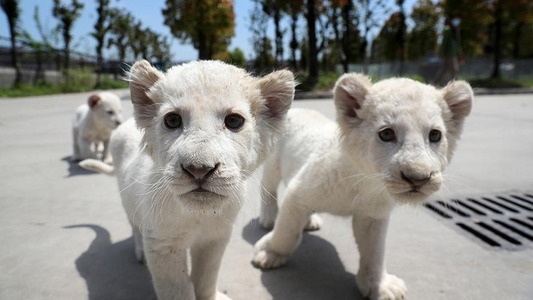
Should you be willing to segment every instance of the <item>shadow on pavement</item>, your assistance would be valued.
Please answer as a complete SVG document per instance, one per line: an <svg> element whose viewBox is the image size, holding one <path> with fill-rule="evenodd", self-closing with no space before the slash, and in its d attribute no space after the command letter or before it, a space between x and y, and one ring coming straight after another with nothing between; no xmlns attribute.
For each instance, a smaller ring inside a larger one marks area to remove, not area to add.
<svg viewBox="0 0 533 300"><path fill-rule="evenodd" d="M334 246L322 238L310 233L304 233L302 243L289 259L286 265L278 269L262 271L261 279L263 284L274 299L352 299L363 299L357 288L355 281L355 275L346 271ZM257 219L253 219L243 228L242 237L252 245L268 232L260 227Z"/></svg>
<svg viewBox="0 0 533 300"><path fill-rule="evenodd" d="M81 224L64 227L68 229L89 229L93 230L96 236L87 250L78 257L75 262L79 274L85 279L88 289L88 299L93 300L107 299L124 300L144 300L157 299L153 288L148 270L145 265L137 262L134 253L134 245L132 237L114 244L111 243L109 232L104 228L97 225L89 224Z"/></svg>
<svg viewBox="0 0 533 300"><path fill-rule="evenodd" d="M69 177L81 175L88 175L97 174L99 173L95 172L81 168L78 164L78 162L75 162L71 160L71 156L66 156L60 159L65 162L68 163L68 175L65 177Z"/></svg>

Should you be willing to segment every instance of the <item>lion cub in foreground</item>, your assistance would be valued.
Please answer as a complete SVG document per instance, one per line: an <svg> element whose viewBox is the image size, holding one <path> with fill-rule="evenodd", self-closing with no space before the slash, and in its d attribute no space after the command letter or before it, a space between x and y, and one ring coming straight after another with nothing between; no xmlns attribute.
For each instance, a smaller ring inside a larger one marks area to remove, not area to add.
<svg viewBox="0 0 533 300"><path fill-rule="evenodd" d="M396 204L419 204L440 188L443 179L442 172L450 160L460 135L465 117L470 113L473 96L472 88L464 81L452 82L441 90L407 79L394 78L373 84L365 76L358 74L345 74L337 81L334 91L334 98L337 114L337 123L331 121L320 114L310 110L294 109L289 112L287 127L275 153L265 165L263 184L266 190L263 194L263 203L260 221L266 227L273 223L278 207L275 198L277 186L283 180L287 187L284 201L275 222L274 229L256 243L256 254L252 263L263 269L279 267L298 246L302 238L302 230L313 212L326 212L343 216L351 216L353 231L360 254L359 270L356 277L357 284L362 294L371 299L404 299L407 289L402 280L386 272L384 262L385 239L389 215Z"/></svg>
<svg viewBox="0 0 533 300"><path fill-rule="evenodd" d="M134 120L130 120L118 128L112 136L110 145L114 164L114 171L102 163L90 166L94 169L101 167L105 173L116 173L123 204L133 228L137 259L145 257L159 299L199 300L230 299L217 291L216 284L221 260L232 231L232 225L246 194L245 181L273 148L281 132L294 95L295 83L292 73L288 71L278 71L261 78L252 77L243 70L220 62L212 61L193 62L171 68L164 74L154 68L145 60L134 64L131 69L130 89L134 110ZM187 256L190 252L190 273Z"/></svg>

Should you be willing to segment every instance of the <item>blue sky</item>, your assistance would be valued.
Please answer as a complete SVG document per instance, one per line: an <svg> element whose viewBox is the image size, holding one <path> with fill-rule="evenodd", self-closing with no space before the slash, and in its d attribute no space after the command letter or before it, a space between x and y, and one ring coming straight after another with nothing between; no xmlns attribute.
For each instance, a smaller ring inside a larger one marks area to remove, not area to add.
<svg viewBox="0 0 533 300"><path fill-rule="evenodd" d="M172 48L173 60L178 61L192 60L197 58L197 52L192 46L183 44L178 40L172 37L168 28L163 23L163 19L161 11L164 6L165 0L112 0L112 6L122 8L132 13L136 19L140 20L144 26L149 28L154 31L168 36L172 42ZM85 5L80 18L75 22L72 33L74 37L72 44L76 50L90 54L94 53L95 42L94 38L90 36L97 18L96 9L96 0L89 0L87 1L82 1ZM57 20L52 16L53 0L21 0L20 3L22 12L20 27L29 32L34 38L39 39L39 35L33 18L34 8L38 5L40 12L41 20L46 30L50 30L58 24ZM252 0L234 0L234 5L236 17L236 26L235 35L230 46L230 50L236 47L242 48L248 58L252 58L252 48L250 42L251 33L249 31L250 15L253 5ZM9 37L8 24L4 13L0 13L0 37ZM405 6L410 7L415 0L407 0ZM304 33L304 22L300 20L300 29ZM107 51L106 55L112 55L113 51ZM62 42L58 43L57 47L62 47ZM5 45L4 40L1 44ZM272 25L270 29L272 32Z"/></svg>
<svg viewBox="0 0 533 300"><path fill-rule="evenodd" d="M143 26L148 27L154 31L171 37L168 27L164 25L161 11L164 6L165 0L113 0L111 6L122 8L132 13L136 18L142 22ZM73 43L79 51L90 53L94 53L95 42L94 38L90 36L97 18L96 7L97 5L95 0L82 1L85 6L80 17L74 24L72 33L74 37ZM29 32L34 38L39 39L39 35L37 29L33 16L35 6L39 6L41 21L46 29L50 30L56 26L59 22L52 16L53 0L21 0L20 3L22 12L20 27ZM235 36L232 40L230 48L239 47L249 56L252 51L251 46L249 41L250 35L248 28L250 11L253 7L251 0L236 0L234 2L236 17L236 25ZM178 61L187 60L192 60L197 58L197 52L191 45L183 45L176 39L172 37L172 45L173 59ZM9 37L8 23L5 15L2 11L0 14L0 37ZM62 47L62 42L59 43L58 47ZM1 44L5 45L5 41Z"/></svg>

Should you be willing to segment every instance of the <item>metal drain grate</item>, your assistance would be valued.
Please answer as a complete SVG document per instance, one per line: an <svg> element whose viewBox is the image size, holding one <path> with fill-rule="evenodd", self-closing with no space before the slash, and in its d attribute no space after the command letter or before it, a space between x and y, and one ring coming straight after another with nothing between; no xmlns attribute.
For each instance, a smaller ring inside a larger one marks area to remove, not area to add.
<svg viewBox="0 0 533 300"><path fill-rule="evenodd" d="M519 250L523 248L533 246L533 194L529 193L512 193L504 195L485 196L475 197L469 197L462 199L452 199L448 201L436 200L430 200L423 205L435 215L439 216L456 229L463 233L467 233L474 240L492 248L496 248L512 250Z"/></svg>

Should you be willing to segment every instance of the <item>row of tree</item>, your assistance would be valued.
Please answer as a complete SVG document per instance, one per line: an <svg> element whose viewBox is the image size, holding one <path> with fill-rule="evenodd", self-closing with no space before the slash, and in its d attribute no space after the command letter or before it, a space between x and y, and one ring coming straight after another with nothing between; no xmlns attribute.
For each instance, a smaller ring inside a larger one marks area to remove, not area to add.
<svg viewBox="0 0 533 300"><path fill-rule="evenodd" d="M253 65L258 70L288 66L296 70L306 70L310 84L318 79L321 64L329 69L339 64L347 71L349 64L376 61L398 61L415 60L436 52L443 21L447 18L458 18L462 21L460 30L464 56L493 55L495 65L493 77L499 77L499 63L503 57L533 57L533 0L418 0L407 16L404 0L252 0L254 5L250 15L251 42L254 50ZM244 56L240 50L228 51L231 39L235 34L235 14L232 0L165 0L165 6L162 10L163 21L175 38L193 45L198 51L198 59L238 60L239 65L243 64ZM120 61L125 61L128 50L134 59L141 57L152 60L170 61L170 51L167 39L145 27L128 12L111 7L110 0L94 0L98 3L97 14L98 18L92 35L97 40L96 53L98 64L102 64L104 47L116 47ZM54 0L53 15L60 21L59 29L63 38L66 69L68 66L72 25L79 16L84 4L76 0L72 0L68 5L59 0ZM19 0L0 0L4 11L8 17L13 44L17 33L16 25L20 11L18 7ZM269 36L268 27L274 25L274 37ZM287 57L285 53L287 43L290 53ZM299 30L303 22L305 30Z"/></svg>
<svg viewBox="0 0 533 300"><path fill-rule="evenodd" d="M318 79L320 62L325 66L331 68L341 64L346 73L350 63L366 63L370 61L399 61L402 65L407 60L415 60L437 53L439 36L445 19L457 18L461 20L459 28L464 55L468 57L492 56L494 60L492 77L499 77L499 67L502 57L524 58L533 56L533 1L527 0L418 0L407 16L404 0L387 1L380 0L254 0L255 6L252 17L251 29L254 34L252 40L256 57L255 64L261 68L272 64L277 65L284 63L285 33L289 30L290 67L297 68L296 54L299 50L302 59L300 67L306 68L311 81ZM302 33L296 30L301 19L305 19L306 31ZM274 25L273 44L267 33L268 25ZM290 24L284 28L284 19ZM377 36L371 36L378 30Z"/></svg>
<svg viewBox="0 0 533 300"><path fill-rule="evenodd" d="M171 58L169 41L166 37L146 27L129 12L111 6L111 0L97 0L97 19L91 36L96 40L95 53L97 68L97 79L96 84L98 88L101 81L101 72L104 61L104 49L115 48L119 61L124 62L128 54L131 59L143 58L159 62L169 62ZM1 7L8 19L11 39L11 56L12 64L16 71L15 85L20 85L22 78L17 52L17 42L29 47L36 53L37 66L40 66L44 55L58 52L55 46L58 42L59 35L63 43L63 47L60 51L63 55L62 69L68 71L70 67L72 42L72 28L84 8L84 4L78 0L73 0L68 4L60 0L53 0L53 7L52 14L58 21L58 26L49 32L44 31L40 18L39 9L35 6L34 18L40 37L38 38L32 36L19 25L21 12L19 0L0 0Z"/></svg>

